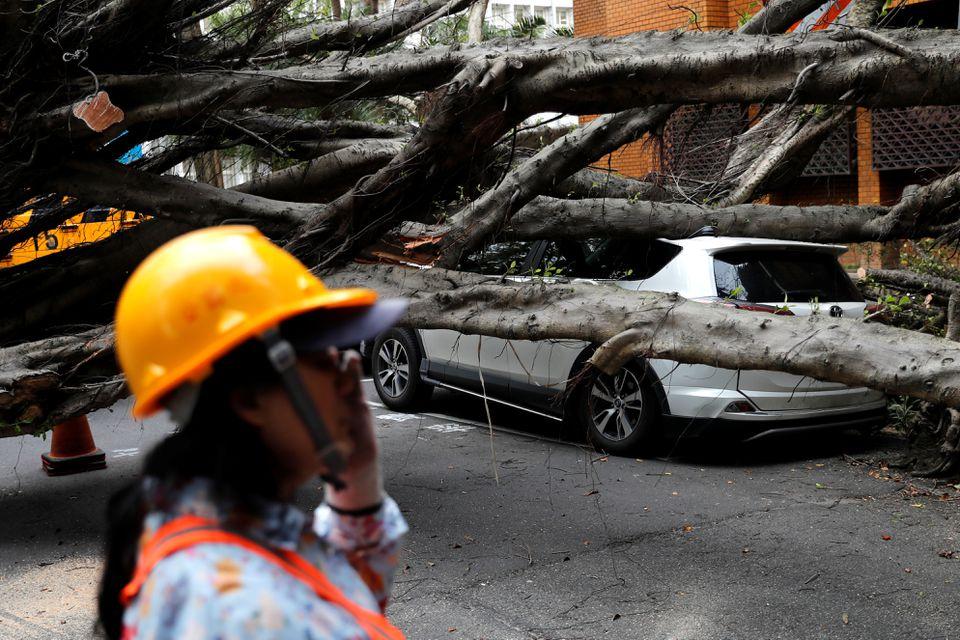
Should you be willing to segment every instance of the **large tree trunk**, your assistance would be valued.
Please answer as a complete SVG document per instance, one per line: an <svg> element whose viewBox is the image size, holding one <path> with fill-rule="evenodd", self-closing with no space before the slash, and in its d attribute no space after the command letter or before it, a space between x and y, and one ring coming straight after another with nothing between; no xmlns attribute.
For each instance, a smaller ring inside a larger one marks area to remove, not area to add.
<svg viewBox="0 0 960 640"><path fill-rule="evenodd" d="M189 228L232 220L252 221L282 243L289 238L312 267L341 264L356 256L378 255L379 243L447 265L494 237L681 237L709 223L726 233L826 241L877 240L934 234L957 238L957 174L913 190L893 207L768 207L747 202L801 167L819 139L849 107L960 104L960 35L951 31L868 31L881 0L858 0L845 30L774 37L821 4L823 0L770 0L736 33L645 33L617 38L534 40L504 39L418 51L394 46L410 33L471 5L471 0L398 1L391 11L330 22L326 17L288 29L278 17L282 0L235 3L228 0L126 0L99 4L85 13L81 4L41 3L33 11L0 18L5 83L0 89L0 201L16 207L31 196L65 192L81 202L121 206L159 217L107 240L3 272L0 294L17 302L0 315L0 336L11 346L1 354L10 365L0 419L37 429L72 409L84 411L121 393L105 348L47 337L64 321L106 322L124 276L157 244ZM577 338L603 345L591 365L609 368L633 355L787 371L957 404L955 344L860 322L763 316L605 286L501 283L441 270L384 272L376 269L353 273L415 296L411 323L524 339ZM710 186L711 193L729 193L728 206L713 210L673 190L584 168L660 127L676 104L732 102L774 105L767 136L742 137L730 183ZM246 144L285 168L229 191L217 187L217 170L204 171L202 154ZM580 129L531 144L521 121L542 111L601 116ZM344 114L405 119L388 105L421 99L420 127L343 122ZM122 169L113 160L135 144L163 137L176 141L167 151ZM199 36L199 21L229 6L235 15L226 27ZM157 173L193 158L203 184ZM948 294L949 336L960 335L960 295ZM59 223L70 210L64 207L31 221L30 234ZM808 112L829 115L795 126L798 105L823 105ZM93 371L73 365L94 353L100 386ZM26 236L24 231L0 239L0 248ZM53 356L42 365L35 355L47 348Z"/></svg>
<svg viewBox="0 0 960 640"><path fill-rule="evenodd" d="M629 291L613 285L522 283L444 270L417 270L377 267L359 267L342 272L333 282L363 283L389 295L414 296L405 323L422 328L448 329L515 340L574 338L600 345L616 337L616 350L601 363L609 371L618 369L629 357L664 358L686 363L705 363L728 369L775 370L926 399L960 408L960 368L951 365L960 361L960 345L911 331L850 319L838 319L825 316L795 317L740 311L717 304L693 302L671 294Z"/></svg>
<svg viewBox="0 0 960 640"><path fill-rule="evenodd" d="M116 370L113 352L113 333L107 329L97 328L69 336L62 336L0 349L0 437L40 432L64 419L112 405L126 393L124 381Z"/></svg>
<svg viewBox="0 0 960 640"><path fill-rule="evenodd" d="M704 363L731 369L775 370L912 396L960 408L960 370L951 364L960 361L960 345L938 338L880 324L822 316L792 317L735 310L722 305L692 302L671 294L629 291L612 285L517 282L439 269L416 270L393 267L370 266L350 268L326 278L331 285L365 285L391 296L403 295L413 298L404 324L427 329L448 329L515 340L578 339L604 347L592 361L594 365L612 372L630 358L665 358L687 363ZM62 416L37 399L61 389L63 372L95 353L107 357L108 333L95 334L104 337L91 349L86 334L76 339L59 339L70 346L63 354L50 350L62 343L49 341L0 351L0 361L18 364L9 366L0 408L17 417L21 429L36 429L51 416ZM100 395L93 384L81 398L88 405L118 398L121 391L111 376ZM45 366L39 373L36 358L45 351L57 357L44 359ZM113 372L106 363L98 374L108 376Z"/></svg>
<svg viewBox="0 0 960 640"><path fill-rule="evenodd" d="M482 42L484 38L483 31L485 16L488 4L488 0L479 0L471 6L469 13L467 32L467 41L472 44Z"/></svg>

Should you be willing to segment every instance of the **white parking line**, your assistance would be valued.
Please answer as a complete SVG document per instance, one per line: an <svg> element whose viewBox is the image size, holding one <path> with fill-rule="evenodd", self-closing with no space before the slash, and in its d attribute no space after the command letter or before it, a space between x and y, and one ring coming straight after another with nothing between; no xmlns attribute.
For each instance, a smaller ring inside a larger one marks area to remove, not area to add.
<svg viewBox="0 0 960 640"><path fill-rule="evenodd" d="M442 433L462 433L470 431L472 427L456 423L445 423L447 424L425 425L422 428Z"/></svg>
<svg viewBox="0 0 960 640"><path fill-rule="evenodd" d="M392 414L382 414L375 416L379 419L397 422L404 422L408 420L412 420L419 419L419 416L415 414L403 413L396 413Z"/></svg>
<svg viewBox="0 0 960 640"><path fill-rule="evenodd" d="M449 415L429 412L420 413L400 414L401 415L421 418L428 417L440 420L452 420L461 425L469 425L477 429L485 431L489 431L491 426L486 423ZM577 443L517 430L496 425L492 425L492 429L496 432L504 433L560 444L579 447ZM382 408L386 408L384 404L371 400L367 400L367 404L373 407ZM423 428L429 429L432 427L424 424ZM431 425L434 426L450 426L448 425ZM386 414L389 415L398 415L396 414ZM392 420L395 418L386 418Z"/></svg>

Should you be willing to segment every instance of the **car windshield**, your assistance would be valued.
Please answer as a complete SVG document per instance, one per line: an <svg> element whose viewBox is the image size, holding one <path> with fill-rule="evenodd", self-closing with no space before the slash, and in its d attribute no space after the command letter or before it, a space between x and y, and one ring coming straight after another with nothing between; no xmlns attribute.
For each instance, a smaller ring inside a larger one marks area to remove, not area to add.
<svg viewBox="0 0 960 640"><path fill-rule="evenodd" d="M863 302L863 297L834 256L830 254L805 250L750 250L724 252L714 256L715 278L719 297L752 302L784 302L807 303L815 300L822 302Z"/></svg>

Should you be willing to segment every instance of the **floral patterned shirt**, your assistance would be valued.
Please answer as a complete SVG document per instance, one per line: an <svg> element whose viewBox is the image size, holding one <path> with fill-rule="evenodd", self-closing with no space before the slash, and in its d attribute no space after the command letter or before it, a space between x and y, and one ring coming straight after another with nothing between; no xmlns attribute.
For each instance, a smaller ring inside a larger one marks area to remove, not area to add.
<svg viewBox="0 0 960 640"><path fill-rule="evenodd" d="M362 640L368 638L348 611L317 597L311 588L268 560L235 545L203 543L180 551L158 562L138 595L125 610L123 640L258 640L265 639ZM350 600L371 610L384 609L390 592L400 540L408 528L395 502L387 497L377 513L361 517L339 515L323 503L316 509L312 524L307 515L290 504L261 502L255 512L215 498L211 481L197 478L180 487L165 486L148 477L144 486L154 508L144 520L144 542L165 523L184 514L213 519L263 545L295 551L319 568Z"/></svg>

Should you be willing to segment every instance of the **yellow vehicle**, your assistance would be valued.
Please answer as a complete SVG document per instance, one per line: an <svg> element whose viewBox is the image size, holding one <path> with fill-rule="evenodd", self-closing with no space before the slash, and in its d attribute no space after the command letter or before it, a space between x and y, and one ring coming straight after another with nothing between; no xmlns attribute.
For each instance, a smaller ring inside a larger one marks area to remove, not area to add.
<svg viewBox="0 0 960 640"><path fill-rule="evenodd" d="M0 269L21 264L77 246L102 240L119 231L135 226L145 219L144 215L134 212L105 207L94 207L68 219L56 227L16 245L5 255L0 256ZM16 215L0 223L0 237L6 232L21 228L28 223L33 213L32 209Z"/></svg>

